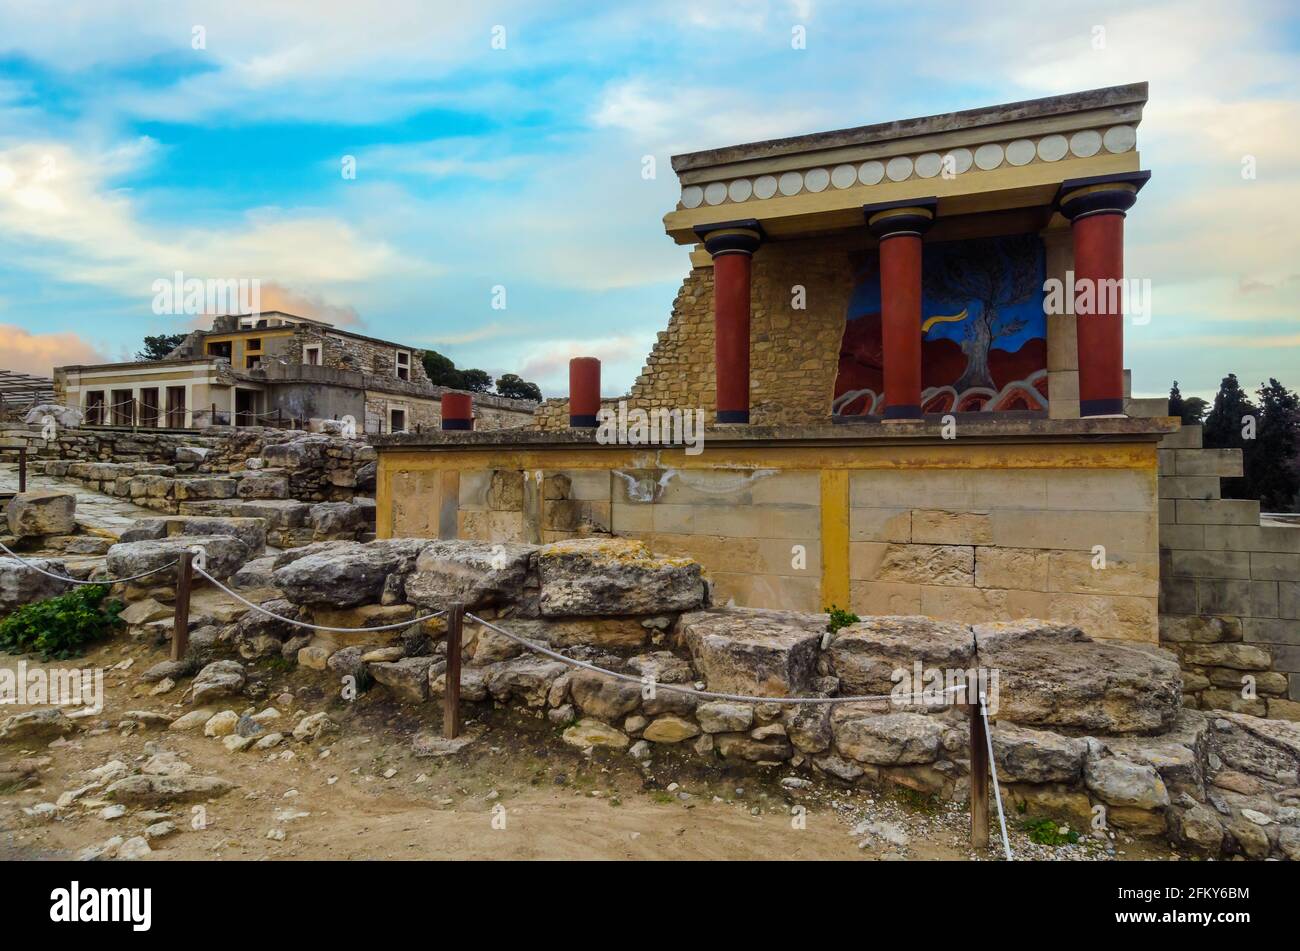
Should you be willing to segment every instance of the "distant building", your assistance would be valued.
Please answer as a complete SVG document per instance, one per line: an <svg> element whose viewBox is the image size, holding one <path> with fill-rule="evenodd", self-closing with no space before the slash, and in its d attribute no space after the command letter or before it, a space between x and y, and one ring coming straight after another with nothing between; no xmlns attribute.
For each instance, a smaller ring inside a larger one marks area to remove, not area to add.
<svg viewBox="0 0 1300 951"><path fill-rule="evenodd" d="M279 311L216 316L211 329L193 332L163 360L55 367L55 387L61 402L82 409L87 424L196 429L213 425L287 425L296 420L353 418L359 430L374 434L438 429L441 421L439 400L448 388L431 384L424 370L422 350L336 328L329 323ZM485 394L473 394L479 429L509 428L531 424L535 403Z"/></svg>

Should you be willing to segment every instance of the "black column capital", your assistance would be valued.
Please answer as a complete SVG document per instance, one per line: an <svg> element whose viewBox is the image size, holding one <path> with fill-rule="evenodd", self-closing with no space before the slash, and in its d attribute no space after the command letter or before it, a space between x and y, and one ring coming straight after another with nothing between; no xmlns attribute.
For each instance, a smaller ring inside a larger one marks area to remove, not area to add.
<svg viewBox="0 0 1300 951"><path fill-rule="evenodd" d="M1118 214L1122 216L1134 205L1138 192L1150 178L1150 171L1137 171L1065 180L1061 183L1054 201L1055 209L1071 221L1097 214Z"/></svg>
<svg viewBox="0 0 1300 951"><path fill-rule="evenodd" d="M881 240L898 236L921 236L930 228L937 214L937 198L909 199L864 205L863 211L869 231Z"/></svg>
<svg viewBox="0 0 1300 951"><path fill-rule="evenodd" d="M757 250L765 236L760 222L754 218L699 225L693 229L711 255L715 257L722 254L736 253L751 254Z"/></svg>

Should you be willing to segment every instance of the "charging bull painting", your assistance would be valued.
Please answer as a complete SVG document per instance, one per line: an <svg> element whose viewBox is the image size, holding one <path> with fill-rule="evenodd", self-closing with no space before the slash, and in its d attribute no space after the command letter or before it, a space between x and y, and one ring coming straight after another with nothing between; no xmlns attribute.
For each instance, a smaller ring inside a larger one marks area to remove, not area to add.
<svg viewBox="0 0 1300 951"><path fill-rule="evenodd" d="M1026 410L1045 411L1048 405L1046 358L1046 319L1043 307L1045 255L1041 240L1034 234L925 244L922 263L922 409L926 413ZM873 251L856 269L856 278L840 352L833 407L837 415L881 415L884 410L880 280L877 254Z"/></svg>

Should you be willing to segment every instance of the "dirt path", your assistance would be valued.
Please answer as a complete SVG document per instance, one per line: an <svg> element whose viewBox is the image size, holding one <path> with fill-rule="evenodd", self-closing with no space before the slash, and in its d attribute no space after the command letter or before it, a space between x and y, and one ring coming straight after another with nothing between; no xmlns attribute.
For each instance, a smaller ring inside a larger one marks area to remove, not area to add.
<svg viewBox="0 0 1300 951"><path fill-rule="evenodd" d="M275 706L283 715L267 728L289 732L302 714L326 710L343 726L339 732L310 743L290 741L272 751L231 753L215 738L163 729L127 729L119 724L124 711L146 709L178 715L191 709L180 703L181 687L155 698L139 672L165 656L160 648L118 640L68 666L107 668L105 713L79 722L83 731L46 749L0 748L0 772L25 756L49 758L26 787L0 789L0 858L75 857L79 851L115 836L140 836L151 822L172 821L179 831L151 841L150 862L171 859L820 859L969 859L964 812L958 808L915 808L865 790L787 790L778 785L784 769L761 775L723 765L707 766L687 751L657 749L654 765L644 773L625 753L585 753L562 744L553 725L520 713L477 706L466 725L480 737L458 754L433 759L417 756L410 743L415 734L440 730L437 706L401 707L379 687L350 704L328 700L320 677L299 669L277 670L269 696L252 703L242 697L228 706L237 712ZM105 802L93 791L49 817L25 812L86 784L89 771L116 759L133 768L160 752L174 752L198 775L219 776L239 785L233 792L203 805L129 809L120 818L102 818ZM908 834L906 846L878 840L861 849L854 825L880 819ZM1082 858L1098 854L1076 847L1051 857ZM1121 845L1131 857L1162 853ZM17 659L0 654L0 664L13 667ZM6 705L3 716L27 709ZM1033 848L1018 835L1017 848Z"/></svg>

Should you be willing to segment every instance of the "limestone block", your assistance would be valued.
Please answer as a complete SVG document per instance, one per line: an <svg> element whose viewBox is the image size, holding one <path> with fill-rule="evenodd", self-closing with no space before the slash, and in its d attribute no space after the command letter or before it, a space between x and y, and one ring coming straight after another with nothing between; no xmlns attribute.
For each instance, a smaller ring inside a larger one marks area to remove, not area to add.
<svg viewBox="0 0 1300 951"><path fill-rule="evenodd" d="M69 534L75 531L76 498L71 493L42 489L36 489L15 494L6 507L6 516L10 534L20 537Z"/></svg>

